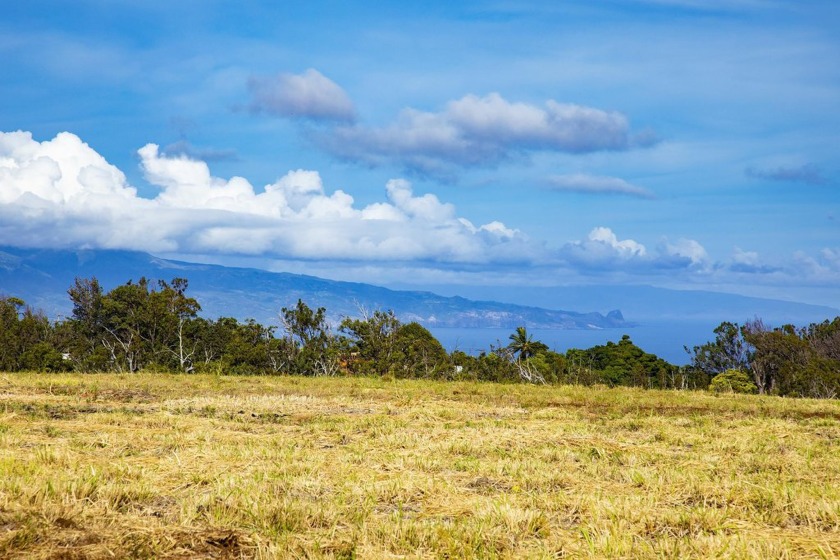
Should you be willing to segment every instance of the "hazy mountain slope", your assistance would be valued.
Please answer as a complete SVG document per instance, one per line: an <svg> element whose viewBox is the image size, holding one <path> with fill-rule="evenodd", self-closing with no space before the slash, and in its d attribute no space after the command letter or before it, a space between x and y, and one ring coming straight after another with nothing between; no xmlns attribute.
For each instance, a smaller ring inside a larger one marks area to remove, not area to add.
<svg viewBox="0 0 840 560"><path fill-rule="evenodd" d="M446 297L419 291L397 291L366 284L334 281L303 275L269 272L260 270L188 263L157 258L144 253L124 251L68 251L3 248L0 252L0 293L17 296L54 317L69 314L71 307L66 292L75 277L97 277L106 289L142 277L169 280L176 276L189 278L191 295L199 300L206 316L233 316L241 319L254 318L262 322L275 322L280 308L294 305L299 297L312 306L325 306L333 320L359 315L360 309L392 309L404 321L417 321L428 326L445 327L497 327L512 328L523 324L530 327L568 329L607 328L630 326L617 310L606 315L553 310L523 305L469 300L462 297Z"/></svg>
<svg viewBox="0 0 840 560"><path fill-rule="evenodd" d="M684 291L641 286L575 286L552 288L521 288L434 286L433 291L393 290L367 284L327 280L311 276L181 262L158 258L145 253L125 251L68 251L23 249L0 247L0 295L15 295L44 310L52 317L69 314L70 306L66 291L76 277L96 276L107 289L142 276L168 280L179 275L190 279L190 294L200 300L206 316L213 317L225 315L274 323L281 307L294 305L299 297L312 306L325 306L333 320L358 315L360 306L369 309L393 309L404 320L416 320L428 326L485 327L509 328L521 325L537 328L579 329L629 327L634 323L661 324L696 322L716 324L724 320L741 322L758 316L773 324L789 322L800 325L835 317L840 311L830 307L704 291ZM592 310L596 312L556 311L559 309ZM613 309L621 309L623 313L609 313Z"/></svg>
<svg viewBox="0 0 840 560"><path fill-rule="evenodd" d="M516 304L526 303L551 308L581 308L599 311L620 308L627 319L638 323L655 324L686 322L702 322L716 325L725 320L743 323L757 316L772 324L792 323L798 325L822 321L840 315L840 309L831 307L765 298L750 297L726 293L704 291L667 289L641 285L594 285L588 286L503 288L488 286L465 287L439 285L428 288L444 295L466 291L476 298L489 299Z"/></svg>

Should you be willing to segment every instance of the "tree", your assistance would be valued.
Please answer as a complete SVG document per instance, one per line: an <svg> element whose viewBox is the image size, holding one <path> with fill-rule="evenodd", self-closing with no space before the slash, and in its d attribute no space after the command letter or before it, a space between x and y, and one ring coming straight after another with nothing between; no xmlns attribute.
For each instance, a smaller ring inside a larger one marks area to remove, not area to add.
<svg viewBox="0 0 840 560"><path fill-rule="evenodd" d="M413 322L398 326L395 334L393 358L395 362L401 366L396 369L400 377L424 377L428 378L437 377L447 364L447 355L446 351L437 339L424 327L418 323Z"/></svg>
<svg viewBox="0 0 840 560"><path fill-rule="evenodd" d="M327 321L325 308L321 307L313 311L309 306L299 299L294 309L282 308L280 317L283 328L291 344L278 345L278 350L292 353L288 362L292 369L289 373L294 373L302 375L336 375L339 365L339 360L336 337L332 334L330 325Z"/></svg>
<svg viewBox="0 0 840 560"><path fill-rule="evenodd" d="M685 346L685 350L691 357L691 364L692 368L703 373L710 379L716 375L730 369L740 369L746 371L749 366L748 346L743 336L743 331L737 323L723 322L713 330L716 336L714 341L700 346L695 346L690 350Z"/></svg>
<svg viewBox="0 0 840 560"><path fill-rule="evenodd" d="M185 293L188 287L188 279L175 277L170 284L162 280L158 282L159 290L150 294L151 319L155 325L160 327L160 339L164 350L177 362L177 366L180 371L189 372L194 369L193 362L197 347L197 342L196 338L198 325L194 324L194 320L201 308L198 302L193 298L187 297ZM155 340L151 339L154 354L158 355L158 350L154 346Z"/></svg>
<svg viewBox="0 0 840 560"><path fill-rule="evenodd" d="M584 350L570 349L566 354L567 362L573 376L579 381L587 384L596 383L604 383L611 386L620 385L638 386L649 388L656 387L660 388L675 387L674 381L677 377L677 368L655 355L646 352L634 344L628 335L623 335L619 343L610 342Z"/></svg>
<svg viewBox="0 0 840 560"><path fill-rule="evenodd" d="M751 345L753 349L750 354L750 367L756 385L760 394L780 392L787 395L790 390L790 381L795 375L797 369L805 365L808 360L808 350L807 343L800 338L792 325L786 325L777 329L768 329L760 319L756 319L745 324L742 330L744 339Z"/></svg>
<svg viewBox="0 0 840 560"><path fill-rule="evenodd" d="M23 343L21 336L20 317L25 306L25 302L19 298L11 297L0 298L0 371L17 371L20 367L20 359Z"/></svg>
<svg viewBox="0 0 840 560"><path fill-rule="evenodd" d="M519 361L526 360L538 352L543 351L549 348L541 342L533 340L533 336L528 334L525 327L516 327L516 331L509 336L510 343L508 347L517 357Z"/></svg>
<svg viewBox="0 0 840 560"><path fill-rule="evenodd" d="M0 297L0 371L17 371L21 370L44 371L63 371L69 368L62 359L62 355L54 348L55 329L42 311L33 309L22 300L14 297Z"/></svg>
<svg viewBox="0 0 840 560"><path fill-rule="evenodd" d="M109 357L102 342L105 332L103 321L103 291L101 285L95 277L88 279L77 277L68 291L73 307L72 315L68 322L69 328L65 333L63 341L65 346L61 349L68 353L76 369L84 371L98 371L109 369Z"/></svg>
<svg viewBox="0 0 840 560"><path fill-rule="evenodd" d="M506 348L511 358L516 357L514 362L519 373L520 378L525 381L535 383L546 383L545 379L541 373L529 363L529 359L537 353L549 349L546 345L538 341L534 341L532 335L528 334L525 327L519 326L516 330L509 338L511 342Z"/></svg>
<svg viewBox="0 0 840 560"><path fill-rule="evenodd" d="M809 325L802 333L802 337L806 340L813 351L819 357L840 362L840 317L837 317L831 321L826 321Z"/></svg>
<svg viewBox="0 0 840 560"><path fill-rule="evenodd" d="M102 325L105 333L102 337L102 343L109 352L111 367L120 372L126 371L130 373L136 372L142 368L153 351L156 337L156 329L150 325L147 302L148 296L148 282L143 276L136 284L131 281L115 288L102 298Z"/></svg>
<svg viewBox="0 0 840 560"><path fill-rule="evenodd" d="M397 332L401 325L392 310L385 312L378 310L370 314L365 309L361 309L362 318L358 319L345 318L340 325L340 331L348 336L350 342L351 368L355 374L375 373L383 376L390 372L395 365L393 357Z"/></svg>
<svg viewBox="0 0 840 560"><path fill-rule="evenodd" d="M712 392L720 393L724 392L754 394L758 392L758 388L753 381L748 373L740 369L729 369L715 376L710 383L709 388Z"/></svg>

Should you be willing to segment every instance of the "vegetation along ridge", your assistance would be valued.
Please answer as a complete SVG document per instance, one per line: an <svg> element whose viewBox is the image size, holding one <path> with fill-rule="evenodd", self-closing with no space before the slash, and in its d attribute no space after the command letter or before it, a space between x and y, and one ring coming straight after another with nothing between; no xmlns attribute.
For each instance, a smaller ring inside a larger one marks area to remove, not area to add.
<svg viewBox="0 0 840 560"><path fill-rule="evenodd" d="M622 386L671 389L699 389L835 399L840 393L840 317L798 329L791 325L769 329L759 318L740 325L726 321L714 330L715 340L688 350L692 363L680 368L636 346L626 334L619 342L557 353L518 326L505 344L498 344L475 356L458 350L448 353L427 329L415 322L403 323L390 311L360 309L358 317L345 317L336 328L327 320L326 308L311 309L304 301L280 311L281 328L225 317L212 320L199 316L200 303L187 295L188 281L181 278L153 283L142 277L105 292L96 278L77 278L67 292L74 308L68 319L52 322L17 298L0 298L0 371L115 372L162 371L192 373L211 372L233 374L285 374L309 376L370 375L404 378Z"/></svg>

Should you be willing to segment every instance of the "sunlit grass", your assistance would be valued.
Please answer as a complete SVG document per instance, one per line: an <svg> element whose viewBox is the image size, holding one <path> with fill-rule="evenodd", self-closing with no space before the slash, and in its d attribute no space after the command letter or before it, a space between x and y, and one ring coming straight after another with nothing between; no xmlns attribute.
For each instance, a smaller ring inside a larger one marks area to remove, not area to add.
<svg viewBox="0 0 840 560"><path fill-rule="evenodd" d="M838 402L620 389L322 378L137 375L62 375L0 374L0 557L21 558L396 557L837 558L840 554L840 406Z"/></svg>

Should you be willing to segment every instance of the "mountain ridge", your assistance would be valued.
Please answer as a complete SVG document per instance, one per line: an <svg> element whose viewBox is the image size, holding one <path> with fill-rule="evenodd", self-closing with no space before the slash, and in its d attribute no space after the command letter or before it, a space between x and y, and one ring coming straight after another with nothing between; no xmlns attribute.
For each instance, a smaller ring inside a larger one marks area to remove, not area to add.
<svg viewBox="0 0 840 560"><path fill-rule="evenodd" d="M719 292L666 289L643 285L594 285L555 287L434 286L393 288L357 282L327 279L309 275L168 259L141 252L118 250L82 250L28 249L0 246L0 295L15 295L54 318L69 315L71 307L66 291L76 277L96 276L107 290L141 276L168 281L180 275L190 280L190 295L198 299L207 317L233 316L239 319L252 318L266 324L277 324L280 308L293 306L299 297L312 307L325 306L332 322L336 323L346 316L359 316L360 310L393 309L402 321L416 321L428 327L511 328L518 326L547 329L617 329L649 324L681 324L701 321L713 327L723 321L743 322L757 316L774 325L789 323L802 325L836 317L840 312L832 307ZM562 310L571 308L593 310L587 312ZM467 290L472 297L460 295Z"/></svg>
<svg viewBox="0 0 840 560"><path fill-rule="evenodd" d="M391 309L403 321L414 321L429 327L453 327L470 328L493 327L512 328L523 325L532 328L577 329L599 329L633 327L617 309L607 313L566 311L519 304L507 304L489 300L474 300L458 296L441 296L430 291L396 290L364 283L333 280L306 275L165 259L143 252L116 250L67 250L0 247L0 291L16 296L54 317L69 315L72 306L65 292L76 277L97 277L106 290L142 276L153 280L186 277L190 283L189 294L201 303L204 316L233 316L240 319L252 318L267 324L277 323L277 315L282 307L292 307L300 298L313 307L325 307L332 322L336 323L346 316L358 316L362 310Z"/></svg>

